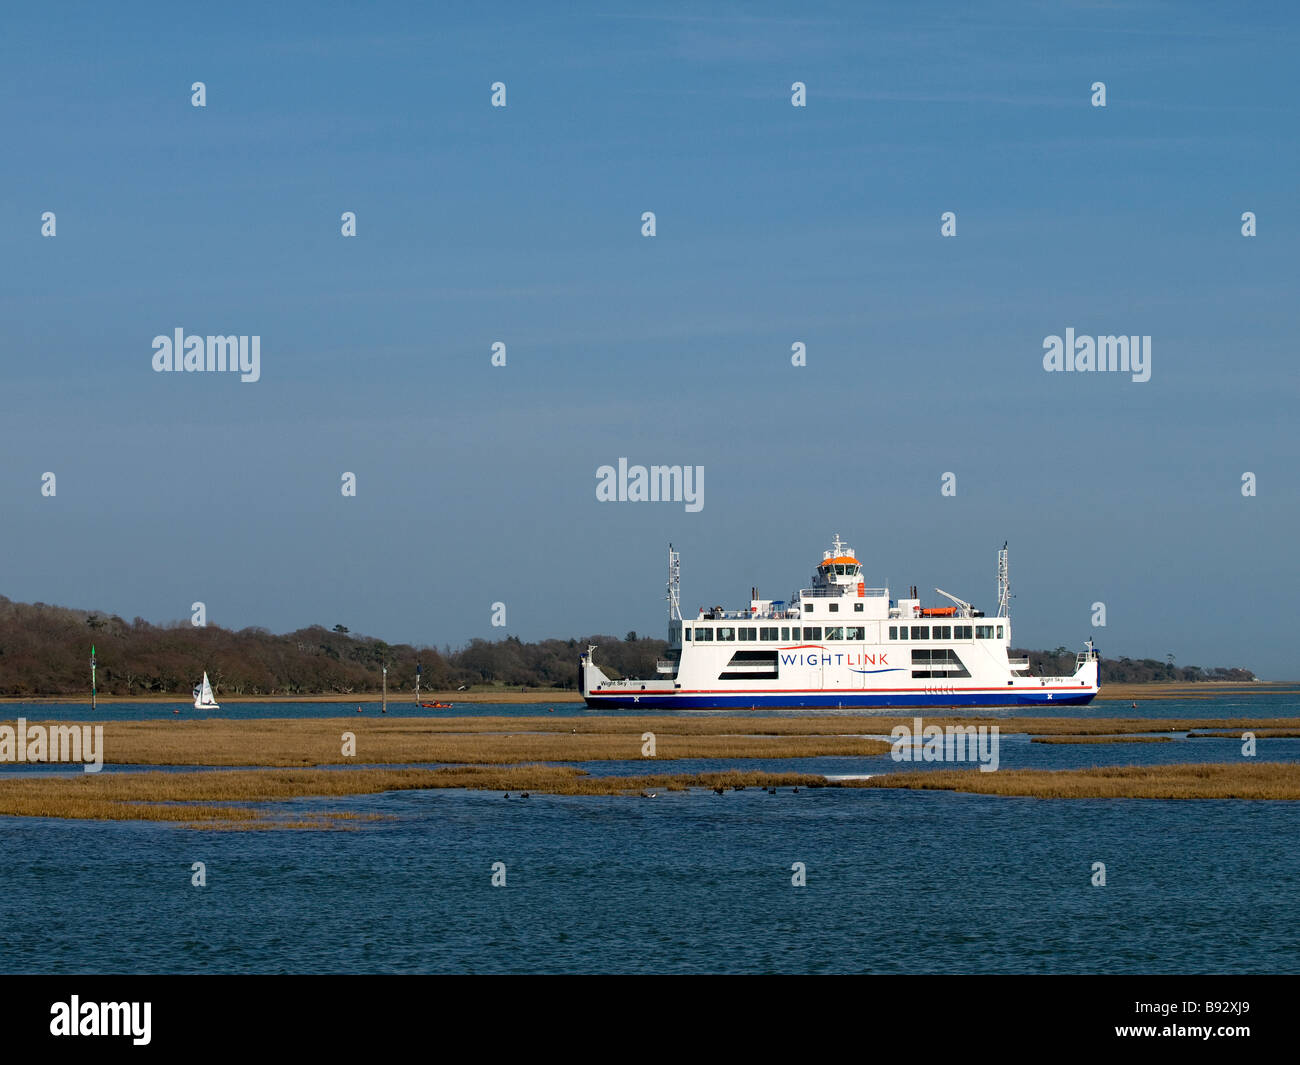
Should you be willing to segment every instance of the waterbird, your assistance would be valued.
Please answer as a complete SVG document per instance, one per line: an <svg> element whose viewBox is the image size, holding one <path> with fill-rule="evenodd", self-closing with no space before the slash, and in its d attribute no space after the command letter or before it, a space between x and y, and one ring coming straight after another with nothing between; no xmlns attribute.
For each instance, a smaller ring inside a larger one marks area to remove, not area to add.
<svg viewBox="0 0 1300 1065"><path fill-rule="evenodd" d="M777 789L775 787L771 787L770 789L769 787L769 794L774 795L777 793Z"/></svg>
<svg viewBox="0 0 1300 1065"><path fill-rule="evenodd" d="M721 786L717 786L713 789L716 795L722 796L724 792L724 788Z"/></svg>
<svg viewBox="0 0 1300 1065"><path fill-rule="evenodd" d="M793 789L793 794L797 794L799 793L799 789L796 785Z"/></svg>

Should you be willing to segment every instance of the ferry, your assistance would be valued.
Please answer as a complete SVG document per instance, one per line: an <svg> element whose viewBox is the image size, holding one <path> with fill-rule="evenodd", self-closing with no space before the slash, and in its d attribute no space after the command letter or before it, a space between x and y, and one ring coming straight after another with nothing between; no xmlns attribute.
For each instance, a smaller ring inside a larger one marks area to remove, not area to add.
<svg viewBox="0 0 1300 1065"><path fill-rule="evenodd" d="M754 588L748 610L700 609L694 618L683 618L680 607L680 557L669 544L668 557L669 646L654 678L612 679L599 669L593 644L581 655L579 685L586 703L591 708L688 709L743 708L847 709L1087 704L1098 694L1100 654L1089 639L1071 676L1033 676L1028 658L1010 658L1011 639L1009 565L1006 544L998 554L998 610L991 618L956 596L935 588L951 605L924 608L914 586L907 597L891 598L889 588L866 588L861 562L837 534L807 586L786 601L761 599Z"/></svg>

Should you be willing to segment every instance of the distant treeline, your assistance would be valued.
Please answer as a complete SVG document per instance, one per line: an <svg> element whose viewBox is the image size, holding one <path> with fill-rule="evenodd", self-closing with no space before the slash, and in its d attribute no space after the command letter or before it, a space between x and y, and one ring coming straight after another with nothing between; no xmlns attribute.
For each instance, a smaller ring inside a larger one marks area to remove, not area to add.
<svg viewBox="0 0 1300 1065"><path fill-rule="evenodd" d="M1157 682L1250 681L1257 679L1252 671L1242 668L1215 667L1207 669L1197 666L1178 667L1171 663L1148 658L1132 659L1125 657L1110 659L1103 656L1100 670L1102 683L1123 684ZM1058 646L1054 651L1011 650L1011 657L1029 657L1032 674L1053 676L1072 675L1075 669L1075 652Z"/></svg>
<svg viewBox="0 0 1300 1065"><path fill-rule="evenodd" d="M259 627L234 631L215 626L195 627L185 621L159 626L146 621L46 605L14 603L0 595L0 696L74 695L88 692L90 646L96 646L98 691L116 696L188 694L206 670L218 693L243 696L376 693L381 689L383 664L388 663L388 691L398 693L414 690L417 664L422 668L421 687L428 691L487 685L523 688L577 689L579 656L589 643L597 646L597 662L609 676L655 676L656 661L664 657L667 642L627 633L624 638L604 636L525 643L512 636L496 641L476 639L457 651L390 643L350 633L345 626L314 626L279 636ZM1178 667L1151 659L1102 660L1104 682L1254 680L1250 670ZM1059 647L1054 652L1027 652L1035 673L1072 674L1075 655Z"/></svg>

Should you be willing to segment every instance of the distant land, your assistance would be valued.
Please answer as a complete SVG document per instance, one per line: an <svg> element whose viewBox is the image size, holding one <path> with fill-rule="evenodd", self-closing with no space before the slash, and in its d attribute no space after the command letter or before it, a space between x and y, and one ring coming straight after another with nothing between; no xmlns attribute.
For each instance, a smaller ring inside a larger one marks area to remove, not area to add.
<svg viewBox="0 0 1300 1065"><path fill-rule="evenodd" d="M432 692L479 686L576 690L579 653L594 643L602 669L613 676L653 676L667 642L629 632L622 638L605 635L524 643L512 635L497 641L474 639L458 650L396 644L349 632L344 625L310 627L279 635L255 626L235 631L212 625L197 627L185 621L156 626L138 617L129 623L117 615L47 605L16 603L0 595L0 697L80 696L88 693L90 648L96 647L98 692L113 697L188 695L206 670L217 692L242 697L374 694L381 690L383 664L388 664L388 690L395 693L414 690L417 664L422 668L421 689ZM1252 671L1242 668L1176 666L1156 659L1102 659L1102 683L1123 684L1257 680ZM1012 653L1029 657L1034 672L1066 676L1074 671L1074 651L1059 647L1051 651L1018 650Z"/></svg>

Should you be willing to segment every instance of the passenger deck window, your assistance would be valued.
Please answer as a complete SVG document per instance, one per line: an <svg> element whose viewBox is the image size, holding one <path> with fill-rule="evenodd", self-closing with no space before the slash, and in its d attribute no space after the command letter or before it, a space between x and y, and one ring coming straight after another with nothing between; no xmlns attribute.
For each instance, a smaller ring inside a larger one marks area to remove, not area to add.
<svg viewBox="0 0 1300 1065"><path fill-rule="evenodd" d="M804 639L811 640L820 640L822 637L822 628L818 626L809 627L805 626L803 630L804 634Z"/></svg>
<svg viewBox="0 0 1300 1065"><path fill-rule="evenodd" d="M911 626L911 640L925 640L929 639L929 626Z"/></svg>

